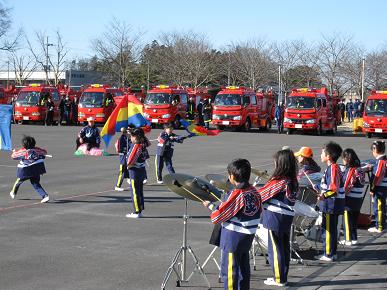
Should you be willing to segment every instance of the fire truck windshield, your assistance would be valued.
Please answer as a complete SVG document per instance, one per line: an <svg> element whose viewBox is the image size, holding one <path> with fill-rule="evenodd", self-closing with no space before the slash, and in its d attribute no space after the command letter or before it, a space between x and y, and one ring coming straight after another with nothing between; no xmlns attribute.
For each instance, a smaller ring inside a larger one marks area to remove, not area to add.
<svg viewBox="0 0 387 290"><path fill-rule="evenodd" d="M292 109L313 109L315 106L315 98L311 97L297 96L290 96L289 98L288 96L286 103L286 107Z"/></svg>
<svg viewBox="0 0 387 290"><path fill-rule="evenodd" d="M387 108L387 100L385 99L377 99L379 100L373 99L375 100L368 100L366 104L366 115L371 116L387 116L386 110Z"/></svg>
<svg viewBox="0 0 387 290"><path fill-rule="evenodd" d="M171 95L166 93L148 93L145 100L145 104L157 105L166 104L170 104L171 102Z"/></svg>
<svg viewBox="0 0 387 290"><path fill-rule="evenodd" d="M238 94L220 94L215 97L214 105L223 106L240 106L241 104L241 102L242 96Z"/></svg>
<svg viewBox="0 0 387 290"><path fill-rule="evenodd" d="M98 108L103 107L104 93L102 92L84 92L81 97L79 103L82 107L89 108Z"/></svg>
<svg viewBox="0 0 387 290"><path fill-rule="evenodd" d="M31 91L29 92L20 92L18 96L16 101L19 105L28 106L37 106L40 98L40 94L39 92Z"/></svg>

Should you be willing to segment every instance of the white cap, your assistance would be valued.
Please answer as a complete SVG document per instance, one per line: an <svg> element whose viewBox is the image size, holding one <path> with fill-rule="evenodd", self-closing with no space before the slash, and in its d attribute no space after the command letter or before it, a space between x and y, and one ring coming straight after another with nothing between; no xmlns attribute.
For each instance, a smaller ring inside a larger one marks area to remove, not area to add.
<svg viewBox="0 0 387 290"><path fill-rule="evenodd" d="M87 121L95 121L94 117L89 117L88 116Z"/></svg>

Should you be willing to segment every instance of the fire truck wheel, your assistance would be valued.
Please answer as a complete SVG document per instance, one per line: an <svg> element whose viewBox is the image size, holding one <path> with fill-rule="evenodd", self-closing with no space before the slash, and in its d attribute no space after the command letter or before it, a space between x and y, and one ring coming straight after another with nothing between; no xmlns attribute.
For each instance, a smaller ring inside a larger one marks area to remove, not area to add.
<svg viewBox="0 0 387 290"><path fill-rule="evenodd" d="M23 120L19 120L17 123L20 125L24 123L24 121Z"/></svg>
<svg viewBox="0 0 387 290"><path fill-rule="evenodd" d="M372 136L373 135L369 132L367 132L366 136L368 137L366 138L371 138Z"/></svg>
<svg viewBox="0 0 387 290"><path fill-rule="evenodd" d="M272 122L269 118L267 121L267 128L270 129L272 128Z"/></svg>
<svg viewBox="0 0 387 290"><path fill-rule="evenodd" d="M243 131L247 132L250 131L251 127L251 123L250 119L247 119L244 125L243 126Z"/></svg>

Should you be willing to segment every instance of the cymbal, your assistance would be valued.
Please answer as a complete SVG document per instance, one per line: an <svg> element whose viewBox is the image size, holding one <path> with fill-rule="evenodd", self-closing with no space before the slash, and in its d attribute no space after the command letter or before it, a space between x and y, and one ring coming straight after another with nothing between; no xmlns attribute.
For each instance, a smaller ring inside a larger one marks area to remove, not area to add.
<svg viewBox="0 0 387 290"><path fill-rule="evenodd" d="M173 192L185 198L195 201L201 202L204 200L213 201L211 202L219 201L221 196L221 192L214 186L205 180L185 174L174 173L176 174L169 174L163 177L164 184Z"/></svg>
<svg viewBox="0 0 387 290"><path fill-rule="evenodd" d="M234 187L230 182L226 176L219 174L209 174L205 175L205 177L210 183L211 184L218 188L227 192L232 190Z"/></svg>
<svg viewBox="0 0 387 290"><path fill-rule="evenodd" d="M266 172L268 171L263 171L253 168L252 167L251 171L253 174L259 177L261 177L268 180L270 179L270 175Z"/></svg>

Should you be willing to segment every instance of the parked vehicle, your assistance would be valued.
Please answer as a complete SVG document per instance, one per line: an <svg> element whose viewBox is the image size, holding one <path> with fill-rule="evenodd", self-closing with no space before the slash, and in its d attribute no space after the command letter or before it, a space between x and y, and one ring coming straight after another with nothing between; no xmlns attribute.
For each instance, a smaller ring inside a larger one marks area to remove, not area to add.
<svg viewBox="0 0 387 290"><path fill-rule="evenodd" d="M387 133L387 91L372 91L370 96L368 97L365 105L365 109L363 115L363 131L369 139L373 135L381 135Z"/></svg>

